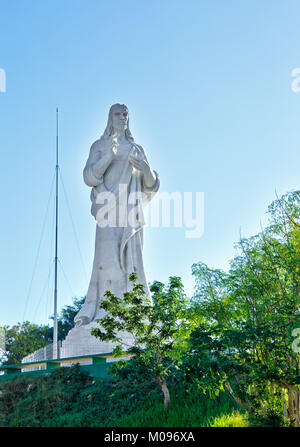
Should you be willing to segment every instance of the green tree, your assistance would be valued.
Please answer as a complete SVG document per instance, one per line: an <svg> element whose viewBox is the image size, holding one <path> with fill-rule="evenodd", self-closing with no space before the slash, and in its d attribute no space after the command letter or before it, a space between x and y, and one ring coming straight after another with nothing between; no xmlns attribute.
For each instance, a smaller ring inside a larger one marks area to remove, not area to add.
<svg viewBox="0 0 300 447"><path fill-rule="evenodd" d="M68 305L63 307L58 318L58 340L64 340L69 332L74 326L74 319L76 315L80 310L84 302L85 297L77 298L75 296L72 300L74 305ZM50 328L50 333L52 337L53 332L53 328ZM54 320L54 316L52 314L51 319Z"/></svg>
<svg viewBox="0 0 300 447"><path fill-rule="evenodd" d="M46 325L42 326L26 321L10 327L5 327L5 341L6 359L5 363L10 364L21 363L22 358L52 342L49 336L49 326Z"/></svg>
<svg viewBox="0 0 300 447"><path fill-rule="evenodd" d="M202 263L195 264L192 269L196 279L195 307L200 323L199 327L191 337L191 354L186 364L191 377L210 385L213 392L225 386L238 403L260 420L275 425L284 423L284 417L296 426L300 426L300 401L299 356L292 348L293 339L292 331L299 323L297 312L300 306L300 232L300 192L296 191L288 194L273 202L269 208L270 224L259 234L248 239L241 239L238 245L239 253L232 262L228 273L210 269Z"/></svg>
<svg viewBox="0 0 300 447"><path fill-rule="evenodd" d="M91 333L102 341L110 341L119 343L114 350L114 355L119 356L127 352L135 354L134 358L131 362L117 362L115 368L131 368L131 373L137 381L146 380L154 380L160 387L164 396L164 406L167 411L170 401L170 396L168 384L168 378L172 377L180 367L182 355L187 348L187 339L193 327L187 316L188 309L186 299L180 277L171 277L166 288L163 283L155 282L150 289L153 294L154 305L146 298L144 285L137 283L137 273L133 273L128 277L132 284L132 290L125 293L123 299L116 296L110 291L106 291L105 298L101 303L101 307L106 311L107 315L99 321L100 328L93 328ZM129 333L132 337L132 346L125 346L119 334L120 330ZM134 367L132 372L132 363Z"/></svg>
<svg viewBox="0 0 300 447"><path fill-rule="evenodd" d="M9 364L20 363L24 357L47 345L52 343L53 339L53 328L48 325L39 325L27 321L10 327L8 326L4 327L5 331L5 354L0 356L0 361ZM85 297L78 299L73 297L73 305L64 306L58 318L58 336L59 340L63 340L74 325L74 317L82 307Z"/></svg>

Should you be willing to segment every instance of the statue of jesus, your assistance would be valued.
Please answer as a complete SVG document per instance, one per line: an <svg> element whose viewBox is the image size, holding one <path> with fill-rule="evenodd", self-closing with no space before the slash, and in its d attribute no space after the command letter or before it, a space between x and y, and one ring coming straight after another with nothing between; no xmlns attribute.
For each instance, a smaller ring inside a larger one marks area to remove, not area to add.
<svg viewBox="0 0 300 447"><path fill-rule="evenodd" d="M91 212L97 221L94 260L91 278L86 298L83 306L74 319L77 328L99 320L104 315L101 309L100 304L106 290L110 290L116 295L121 297L130 287L127 276L134 271L138 274L139 282L144 284L147 296L150 297L143 264L143 227L145 223L143 216L143 208L152 198L159 187L159 181L158 174L152 169L142 146L136 144L129 128L129 116L128 109L125 105L115 104L110 109L106 128L101 138L92 144L87 162L83 174L85 183L91 188ZM107 197L107 193L113 194L114 200L110 202L110 208L102 197ZM134 224L130 223L129 214L134 210L136 218ZM107 225L107 213L114 217Z"/></svg>

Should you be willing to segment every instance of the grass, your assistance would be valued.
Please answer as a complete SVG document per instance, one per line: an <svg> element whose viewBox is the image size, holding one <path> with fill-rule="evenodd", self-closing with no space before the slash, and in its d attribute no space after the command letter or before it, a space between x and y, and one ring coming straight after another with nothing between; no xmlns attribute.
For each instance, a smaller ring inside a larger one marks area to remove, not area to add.
<svg viewBox="0 0 300 447"><path fill-rule="evenodd" d="M118 421L114 418L112 421L114 425L117 422L119 426L133 427L137 426L144 427L186 427L209 426L245 426L246 422L245 417L242 413L237 410L235 405L230 396L225 393L221 394L219 398L211 399L200 393L197 389L192 390L188 393L181 387L171 387L171 403L167 414L163 407L162 399L160 394L156 394L151 397L144 406L129 414L125 414L119 417Z"/></svg>
<svg viewBox="0 0 300 447"><path fill-rule="evenodd" d="M0 426L38 426L42 427L67 426L144 427L193 427L200 426L231 427L248 426L247 419L228 394L222 393L216 399L211 399L200 393L196 387L188 390L178 383L170 387L171 403L167 414L163 406L163 399L160 389L153 383L147 384L143 387L128 381L108 382L93 378L81 372L75 368L61 368L48 375L37 377L20 377L8 382L2 382L0 386L2 393L0 399Z"/></svg>
<svg viewBox="0 0 300 447"><path fill-rule="evenodd" d="M234 411L230 414L224 414L220 416L214 418L209 422L208 426L213 427L245 427L249 426L249 422L247 419L246 415L241 413L238 411Z"/></svg>

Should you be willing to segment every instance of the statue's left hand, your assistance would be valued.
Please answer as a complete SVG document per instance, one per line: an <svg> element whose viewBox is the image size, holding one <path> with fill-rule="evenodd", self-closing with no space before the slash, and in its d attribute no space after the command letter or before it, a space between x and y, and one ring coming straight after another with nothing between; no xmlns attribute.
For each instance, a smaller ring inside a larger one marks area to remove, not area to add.
<svg viewBox="0 0 300 447"><path fill-rule="evenodd" d="M145 174L147 174L152 170L147 162L147 161L139 157L136 157L131 154L129 156L129 160L132 165L137 169L141 171Z"/></svg>
<svg viewBox="0 0 300 447"><path fill-rule="evenodd" d="M134 155L130 154L129 156L129 160L132 165L137 169L143 173L144 179L146 186L150 188L154 185L156 180L156 176L149 164L144 158L134 156Z"/></svg>

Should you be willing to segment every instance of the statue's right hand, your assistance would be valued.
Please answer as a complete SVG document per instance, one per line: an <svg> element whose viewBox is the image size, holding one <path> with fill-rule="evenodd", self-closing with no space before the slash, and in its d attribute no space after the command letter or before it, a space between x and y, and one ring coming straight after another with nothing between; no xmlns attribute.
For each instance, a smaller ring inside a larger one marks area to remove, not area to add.
<svg viewBox="0 0 300 447"><path fill-rule="evenodd" d="M112 145L110 149L110 153L113 157L115 156L117 152L118 146L119 145L117 140L118 139L114 138L112 140Z"/></svg>

